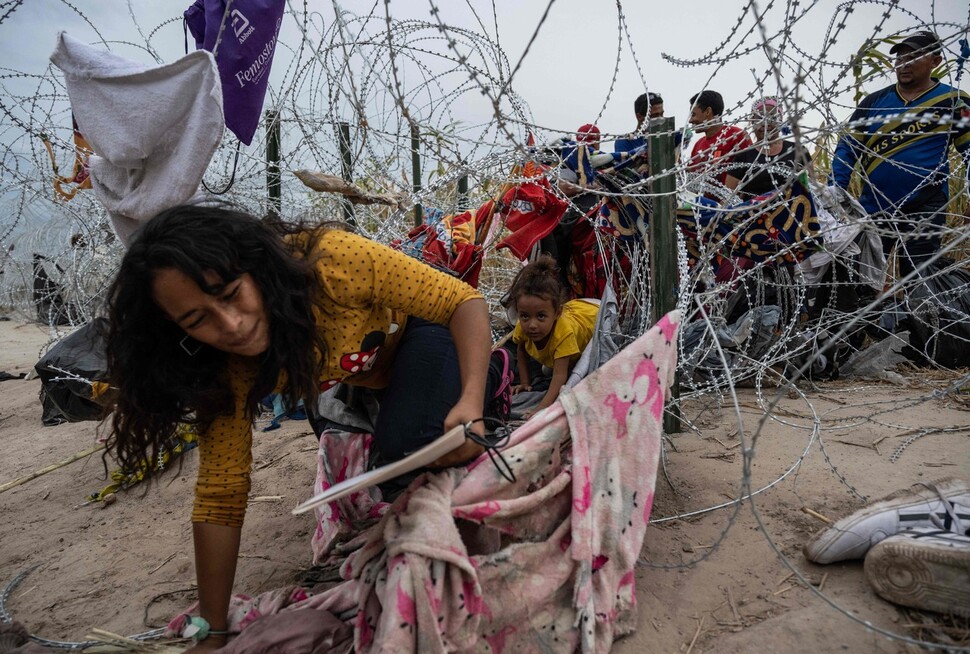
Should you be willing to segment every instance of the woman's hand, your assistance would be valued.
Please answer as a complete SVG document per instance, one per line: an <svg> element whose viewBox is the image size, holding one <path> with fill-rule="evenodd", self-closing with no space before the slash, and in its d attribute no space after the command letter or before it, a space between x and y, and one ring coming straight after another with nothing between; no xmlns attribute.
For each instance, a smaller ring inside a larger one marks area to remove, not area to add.
<svg viewBox="0 0 970 654"><path fill-rule="evenodd" d="M484 436L485 428L482 419L482 407L473 400L469 400L463 397L452 409L446 417L443 425L446 432L455 427L472 422L471 430L479 436ZM458 448L444 455L432 463L430 467L445 467L457 465L468 462L482 454L485 450L482 446L467 438L465 442Z"/></svg>
<svg viewBox="0 0 970 654"><path fill-rule="evenodd" d="M237 527L230 527L205 523L193 523L193 531L200 616L206 619L211 626L210 630L222 631L226 629L226 623L239 549L241 529ZM225 645L226 636L222 634L211 634L204 640L199 642L191 651L196 652L213 651Z"/></svg>
<svg viewBox="0 0 970 654"><path fill-rule="evenodd" d="M460 399L445 418L443 427L446 432L460 425L472 423L471 429L480 436L484 436L483 409L485 402L485 390L489 364L491 336L487 306L483 298L473 298L459 305L448 324L457 351L462 387ZM441 467L462 464L480 455L485 449L473 441L466 439L463 445L436 460L432 465Z"/></svg>

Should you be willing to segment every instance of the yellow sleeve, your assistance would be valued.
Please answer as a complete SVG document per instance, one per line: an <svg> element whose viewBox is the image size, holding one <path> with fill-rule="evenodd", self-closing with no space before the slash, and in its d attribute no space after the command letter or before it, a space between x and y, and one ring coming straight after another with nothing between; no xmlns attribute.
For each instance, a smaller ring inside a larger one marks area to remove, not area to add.
<svg viewBox="0 0 970 654"><path fill-rule="evenodd" d="M458 306L469 299L482 297L477 291L464 282L402 253L354 234L334 231L323 236L319 249L320 258L317 264L324 289L337 304L356 308L377 305L430 321L447 325Z"/></svg>
<svg viewBox="0 0 970 654"><path fill-rule="evenodd" d="M199 436L199 468L195 491L195 499L192 514L192 522L241 527L244 520L250 488L250 474L252 463L252 423L246 412L246 398L256 376L257 367L255 362L238 357L229 357L229 377L235 402L234 414L217 417L206 431Z"/></svg>

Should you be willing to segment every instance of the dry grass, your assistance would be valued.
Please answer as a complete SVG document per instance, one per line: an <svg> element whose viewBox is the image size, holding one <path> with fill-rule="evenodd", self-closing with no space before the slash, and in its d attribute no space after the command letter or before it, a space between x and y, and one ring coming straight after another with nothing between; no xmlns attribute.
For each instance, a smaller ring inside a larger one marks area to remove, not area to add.
<svg viewBox="0 0 970 654"><path fill-rule="evenodd" d="M948 648L963 648L970 647L970 618L939 614L928 613L912 610L905 610L903 613L905 622L903 626L910 632L910 636L925 641L942 645Z"/></svg>

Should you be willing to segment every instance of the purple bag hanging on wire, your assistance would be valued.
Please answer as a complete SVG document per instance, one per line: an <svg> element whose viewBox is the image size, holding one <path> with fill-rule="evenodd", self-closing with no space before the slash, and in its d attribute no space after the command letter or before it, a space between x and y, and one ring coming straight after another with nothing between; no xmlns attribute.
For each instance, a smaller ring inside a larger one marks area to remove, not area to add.
<svg viewBox="0 0 970 654"><path fill-rule="evenodd" d="M214 53L221 79L226 126L247 146L251 143L260 119L271 67L284 10L285 0L196 0L183 14L186 27L195 39L197 49L204 49Z"/></svg>

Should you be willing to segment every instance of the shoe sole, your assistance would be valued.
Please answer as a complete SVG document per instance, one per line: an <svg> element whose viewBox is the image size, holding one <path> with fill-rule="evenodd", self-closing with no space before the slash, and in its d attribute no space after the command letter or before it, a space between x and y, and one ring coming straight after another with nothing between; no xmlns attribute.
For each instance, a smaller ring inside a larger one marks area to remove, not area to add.
<svg viewBox="0 0 970 654"><path fill-rule="evenodd" d="M901 509L917 506L926 502L939 500L939 496L931 487L936 487L945 496L968 492L967 482L953 478L945 478L925 484L917 489L912 487L898 490L866 506L851 515L836 522L818 534L803 546L803 555L810 561L821 564L827 564L849 559L844 558L832 559L825 558L829 551L842 538L844 533L850 531L863 521L886 510ZM849 558L863 558L864 552L857 557ZM900 525L901 530L906 525Z"/></svg>
<svg viewBox="0 0 970 654"><path fill-rule="evenodd" d="M904 539L893 539L879 544L871 549L864 561L864 574L876 593L881 597L895 604L942 613L970 617L970 547L953 547Z"/></svg>

